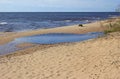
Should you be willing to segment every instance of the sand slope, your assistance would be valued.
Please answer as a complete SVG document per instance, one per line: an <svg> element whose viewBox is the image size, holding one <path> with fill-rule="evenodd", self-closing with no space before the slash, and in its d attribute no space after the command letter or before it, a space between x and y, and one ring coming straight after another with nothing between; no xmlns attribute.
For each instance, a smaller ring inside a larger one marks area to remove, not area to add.
<svg viewBox="0 0 120 79"><path fill-rule="evenodd" d="M120 79L120 33L114 33L106 37L95 39L84 42L77 43L73 43L55 46L48 48L47 48L43 50L39 49L39 47L35 50L33 47L32 49L25 51L21 51L23 52L27 52L31 53L30 54L26 54L18 56L11 55L0 57L0 79ZM29 52L33 52L34 53L32 53Z"/></svg>

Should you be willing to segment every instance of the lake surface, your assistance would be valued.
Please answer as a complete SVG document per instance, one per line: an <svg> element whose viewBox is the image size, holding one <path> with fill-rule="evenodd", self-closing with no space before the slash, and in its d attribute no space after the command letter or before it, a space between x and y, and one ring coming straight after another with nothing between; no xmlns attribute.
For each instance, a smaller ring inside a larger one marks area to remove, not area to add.
<svg viewBox="0 0 120 79"><path fill-rule="evenodd" d="M14 52L18 50L22 50L22 49L15 47L19 44L23 43L27 43L42 44L53 44L62 43L77 42L84 41L90 39L97 38L99 36L105 35L101 32L91 32L93 33L81 34L76 34L62 33L57 33L43 34L31 36L23 37L21 38L17 38L11 42L7 44L3 45L0 46L0 54L2 55Z"/></svg>
<svg viewBox="0 0 120 79"><path fill-rule="evenodd" d="M16 32L31 30L38 29L42 29L58 27L65 26L69 25L82 24L88 23L100 20L106 19L110 17L116 16L120 16L120 13L116 12L0 12L0 32L9 32L14 31L14 32L18 31Z"/></svg>

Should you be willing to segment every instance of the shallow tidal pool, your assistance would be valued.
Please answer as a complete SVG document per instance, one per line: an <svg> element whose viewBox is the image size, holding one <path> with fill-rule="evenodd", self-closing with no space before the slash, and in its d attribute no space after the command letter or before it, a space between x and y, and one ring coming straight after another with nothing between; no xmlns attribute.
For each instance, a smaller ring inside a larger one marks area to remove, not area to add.
<svg viewBox="0 0 120 79"><path fill-rule="evenodd" d="M20 50L24 49L23 47L22 49L17 47L17 45L24 43L28 43L39 44L50 44L65 43L74 42L78 42L90 39L97 38L99 36L101 36L105 34L102 32L89 32L91 33L81 34L77 34L63 33L56 33L42 34L31 36L23 37L14 39L14 40L6 44L2 45L0 45L0 55L2 55L14 52Z"/></svg>
<svg viewBox="0 0 120 79"><path fill-rule="evenodd" d="M104 34L101 32L91 32L93 33L81 34L76 34L62 33L57 33L43 34L31 36L19 38L15 39L14 41L29 43L44 44L51 44L62 43L71 42L75 42L82 41L95 38Z"/></svg>

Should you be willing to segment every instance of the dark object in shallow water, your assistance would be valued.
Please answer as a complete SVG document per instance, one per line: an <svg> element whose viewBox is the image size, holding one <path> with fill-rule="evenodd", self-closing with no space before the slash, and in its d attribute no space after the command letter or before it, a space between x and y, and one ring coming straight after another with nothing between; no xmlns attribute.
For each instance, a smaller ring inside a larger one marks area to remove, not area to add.
<svg viewBox="0 0 120 79"><path fill-rule="evenodd" d="M78 26L83 27L83 24L79 24Z"/></svg>

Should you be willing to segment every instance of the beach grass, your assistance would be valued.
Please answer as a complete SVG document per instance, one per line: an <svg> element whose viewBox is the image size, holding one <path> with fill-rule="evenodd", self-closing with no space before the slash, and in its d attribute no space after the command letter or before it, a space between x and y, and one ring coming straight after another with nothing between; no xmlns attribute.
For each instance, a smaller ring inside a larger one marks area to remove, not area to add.
<svg viewBox="0 0 120 79"><path fill-rule="evenodd" d="M116 23L112 23L110 22L108 26L107 24L107 28L109 29L104 30L104 34L106 34L114 32L120 32L120 20L118 21L114 22Z"/></svg>

